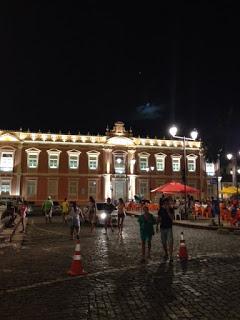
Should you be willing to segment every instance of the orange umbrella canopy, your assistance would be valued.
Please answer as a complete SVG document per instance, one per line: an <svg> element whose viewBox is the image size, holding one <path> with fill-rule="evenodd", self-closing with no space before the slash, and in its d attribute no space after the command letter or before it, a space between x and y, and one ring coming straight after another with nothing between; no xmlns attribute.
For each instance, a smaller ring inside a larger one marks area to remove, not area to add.
<svg viewBox="0 0 240 320"><path fill-rule="evenodd" d="M182 184L181 183L172 181L172 182L167 183L153 190L150 191L153 192L157 192L173 194L174 193L185 193L185 191L188 193L199 193L199 190L195 188Z"/></svg>

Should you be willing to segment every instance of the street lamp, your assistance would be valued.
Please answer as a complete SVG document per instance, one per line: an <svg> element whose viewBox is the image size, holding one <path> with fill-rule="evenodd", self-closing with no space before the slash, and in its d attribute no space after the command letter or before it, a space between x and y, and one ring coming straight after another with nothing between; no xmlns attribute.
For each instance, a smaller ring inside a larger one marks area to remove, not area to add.
<svg viewBox="0 0 240 320"><path fill-rule="evenodd" d="M183 158L184 162L183 177L184 186L185 204L185 215L187 215L187 200L186 181L186 171L187 167L186 162L186 141L194 141L196 140L198 135L198 131L195 129L192 130L190 134L191 137L179 136L177 136L177 133L178 129L174 124L171 128L170 126L169 132L172 137L176 139L181 139L183 142Z"/></svg>
<svg viewBox="0 0 240 320"><path fill-rule="evenodd" d="M156 169L155 168L154 166L151 166L146 168L146 172L149 172L150 178L149 188L150 190L150 202L151 200L151 188L152 190L151 183L151 176L152 172Z"/></svg>
<svg viewBox="0 0 240 320"><path fill-rule="evenodd" d="M230 153L227 154L227 159L231 161L232 161L232 166L233 164L232 171L232 180L233 186L235 186L237 190L237 200L238 198L238 185L237 174L240 172L238 168L237 170L237 157L240 153L240 152L235 152L234 154Z"/></svg>

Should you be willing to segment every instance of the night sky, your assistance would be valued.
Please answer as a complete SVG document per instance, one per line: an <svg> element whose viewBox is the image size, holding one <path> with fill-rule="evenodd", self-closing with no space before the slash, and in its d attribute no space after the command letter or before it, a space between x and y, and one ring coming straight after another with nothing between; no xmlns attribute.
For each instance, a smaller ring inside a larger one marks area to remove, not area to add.
<svg viewBox="0 0 240 320"><path fill-rule="evenodd" d="M179 135L189 135L190 130L196 126L202 140L206 141L209 147L231 149L240 148L239 63L240 55L238 10L228 1L210 5L183 3L177 6L170 2L155 7L146 3L132 7L117 4L104 7L101 1L87 1L84 6L74 6L69 0L62 4L55 2L44 6L41 2L29 5L19 2L16 6L10 5L1 10L1 93L0 97L1 109L0 127L4 129L25 129L57 132L61 130L65 132L81 133L104 134L107 124L111 127L116 120L124 121L128 129L131 125L134 135L158 137L168 136L167 128L174 122L180 126Z"/></svg>

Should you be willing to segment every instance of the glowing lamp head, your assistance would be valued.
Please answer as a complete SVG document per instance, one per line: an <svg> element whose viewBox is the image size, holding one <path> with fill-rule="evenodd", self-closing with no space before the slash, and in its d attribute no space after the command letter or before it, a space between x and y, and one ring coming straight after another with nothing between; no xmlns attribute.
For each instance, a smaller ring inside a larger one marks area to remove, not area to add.
<svg viewBox="0 0 240 320"><path fill-rule="evenodd" d="M227 153L227 159L230 160L234 157L233 156L230 152L228 155Z"/></svg>
<svg viewBox="0 0 240 320"><path fill-rule="evenodd" d="M119 165L122 161L122 159L118 158L117 157L116 161Z"/></svg>
<svg viewBox="0 0 240 320"><path fill-rule="evenodd" d="M194 128L190 134L192 139L195 140L196 140L198 135L198 131L195 129Z"/></svg>
<svg viewBox="0 0 240 320"><path fill-rule="evenodd" d="M102 220L105 220L107 216L108 215L104 212L102 212L100 216Z"/></svg>
<svg viewBox="0 0 240 320"><path fill-rule="evenodd" d="M152 166L150 167L151 171L154 171L155 167L154 169L154 166Z"/></svg>
<svg viewBox="0 0 240 320"><path fill-rule="evenodd" d="M169 134L170 132L171 136L175 137L173 136L176 136L178 130L176 126L174 125L169 129Z"/></svg>

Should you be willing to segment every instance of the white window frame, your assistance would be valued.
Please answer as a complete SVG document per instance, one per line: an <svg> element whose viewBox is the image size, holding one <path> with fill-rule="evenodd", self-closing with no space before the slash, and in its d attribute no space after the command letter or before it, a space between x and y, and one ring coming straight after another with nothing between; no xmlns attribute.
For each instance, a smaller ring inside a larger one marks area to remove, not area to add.
<svg viewBox="0 0 240 320"><path fill-rule="evenodd" d="M187 155L187 166L188 172L196 172L196 163L197 155L191 154L189 155ZM193 168L190 168L190 161L193 161Z"/></svg>
<svg viewBox="0 0 240 320"><path fill-rule="evenodd" d="M38 168L39 160L39 155L41 151L41 150L34 148L29 148L31 149L27 149L25 150L27 154L27 167L31 169L33 169ZM31 165L30 164L30 156L34 156L32 155L36 156L36 164L35 166Z"/></svg>
<svg viewBox="0 0 240 320"><path fill-rule="evenodd" d="M48 168L51 169L58 169L59 167L59 160L61 151L56 149L49 149L51 150L47 150L48 156ZM55 160L57 161L56 166L54 164L54 167L51 163L51 161L52 161ZM57 158L55 159L51 159L51 156L55 156Z"/></svg>
<svg viewBox="0 0 240 320"><path fill-rule="evenodd" d="M27 179L26 188L26 194L28 198L34 197L37 196L37 180L35 179ZM34 184L35 186L35 193L33 194L29 194L28 191L29 184L30 182Z"/></svg>
<svg viewBox="0 0 240 320"><path fill-rule="evenodd" d="M183 156L179 155L171 155L172 161L172 172L180 172L181 170L181 157ZM176 163L178 166L178 168L176 168ZM176 160L177 162L177 163L175 162Z"/></svg>
<svg viewBox="0 0 240 320"><path fill-rule="evenodd" d="M98 170L99 164L99 158L100 152L96 151L89 151L87 152L88 158L88 166L89 170ZM94 166L91 164L95 163L96 165Z"/></svg>
<svg viewBox="0 0 240 320"><path fill-rule="evenodd" d="M125 174L126 172L126 157L127 153L125 151L121 151L122 150L118 151L114 151L113 154L113 158L114 170L116 174ZM118 157L119 158L123 161L119 164L117 161Z"/></svg>
<svg viewBox="0 0 240 320"><path fill-rule="evenodd" d="M11 147L4 147L0 149L0 171L7 172L13 172L14 167L14 163L15 149ZM3 154L11 154L12 162L12 166L10 167L6 167L2 165L2 162Z"/></svg>
<svg viewBox="0 0 240 320"><path fill-rule="evenodd" d="M68 156L68 165L69 169L73 170L77 170L79 167L79 157L81 153L80 151L76 150L69 150L68 152L67 150ZM75 158L74 163L76 162L76 166L71 166L71 157L76 157L76 160Z"/></svg>
<svg viewBox="0 0 240 320"><path fill-rule="evenodd" d="M149 166L149 158L150 154L145 152L142 152L138 154L139 160L139 167L140 171L146 171L146 170ZM142 164L146 163L145 164L145 165ZM143 162L141 161L144 160Z"/></svg>
<svg viewBox="0 0 240 320"><path fill-rule="evenodd" d="M0 179L0 196L2 193L2 185L5 181L6 184L6 181L9 185L9 193L4 192L3 194L6 194L11 195L12 183L11 179Z"/></svg>
<svg viewBox="0 0 240 320"><path fill-rule="evenodd" d="M165 170L165 159L167 155L166 154L158 153L160 154L155 154L156 165L156 169L157 171L164 172ZM159 167L161 166L157 165L160 163L157 161L161 160L162 162L162 168Z"/></svg>

